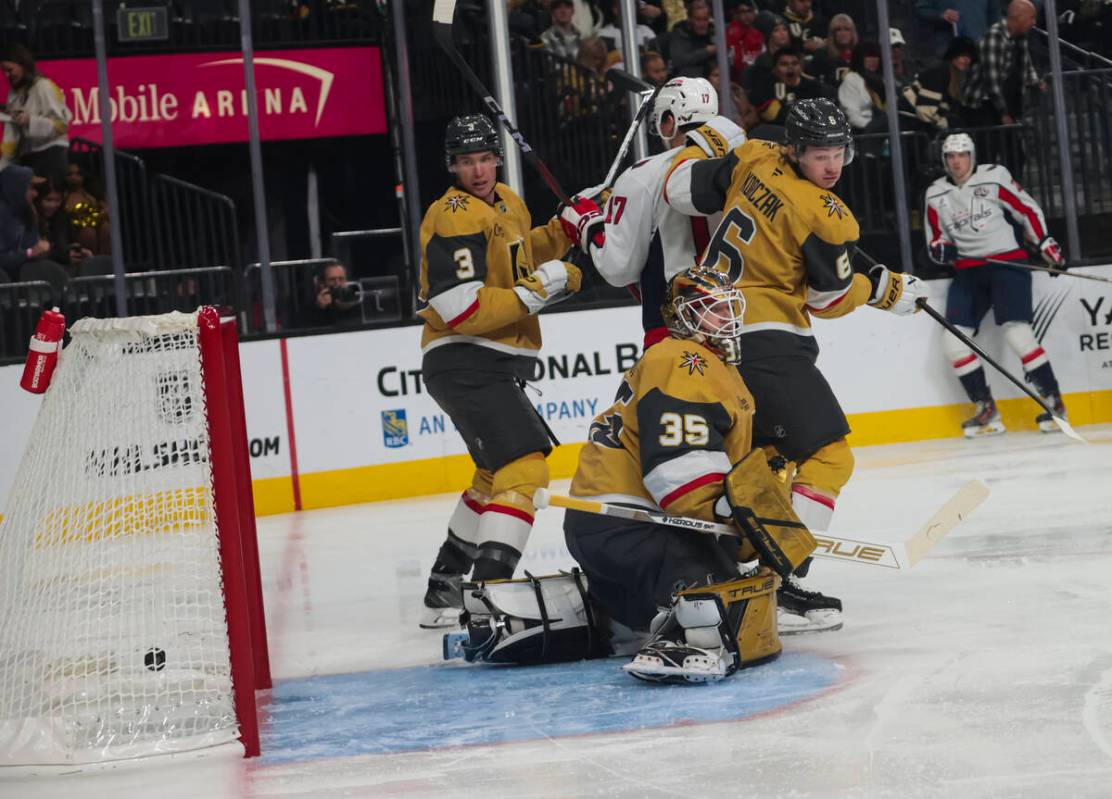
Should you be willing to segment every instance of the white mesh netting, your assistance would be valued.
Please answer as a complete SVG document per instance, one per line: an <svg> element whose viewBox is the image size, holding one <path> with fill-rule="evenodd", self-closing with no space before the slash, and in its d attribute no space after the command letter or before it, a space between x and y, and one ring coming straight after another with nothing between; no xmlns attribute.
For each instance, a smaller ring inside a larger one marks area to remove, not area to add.
<svg viewBox="0 0 1112 799"><path fill-rule="evenodd" d="M237 737L197 333L196 315L171 314L121 322L79 321L46 394L0 526L0 764L81 763L182 751L231 741Z"/></svg>

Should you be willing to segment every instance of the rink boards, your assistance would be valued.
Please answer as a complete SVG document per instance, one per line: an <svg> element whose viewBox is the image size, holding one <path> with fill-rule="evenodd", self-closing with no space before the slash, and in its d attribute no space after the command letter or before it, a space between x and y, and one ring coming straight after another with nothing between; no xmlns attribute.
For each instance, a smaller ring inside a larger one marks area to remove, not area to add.
<svg viewBox="0 0 1112 799"><path fill-rule="evenodd" d="M244 343L242 359L257 513L266 514L459 490L469 482L472 465L453 426L424 389L420 374L419 327L407 327ZM854 445L953 437L970 408L941 350L942 329L927 316L902 317L863 308L845 318L814 323L821 350L819 364L849 416ZM549 459L553 477L570 477L590 420L611 403L621 372L633 364L640 350L640 308L627 307L545 315L542 372L529 396L562 444ZM1059 376L1072 423L1079 425L1112 421L1112 287L1097 282L1035 275L1035 332ZM40 400L18 390L21 366L0 367L0 441L0 513L3 509ZM1038 407L989 368L989 378L1007 425L1013 429L1033 429ZM989 322L977 341L1015 374L1022 374L1018 358L1007 349L996 325ZM948 280L929 283L934 307L943 308ZM1112 266L1084 270L1112 278Z"/></svg>

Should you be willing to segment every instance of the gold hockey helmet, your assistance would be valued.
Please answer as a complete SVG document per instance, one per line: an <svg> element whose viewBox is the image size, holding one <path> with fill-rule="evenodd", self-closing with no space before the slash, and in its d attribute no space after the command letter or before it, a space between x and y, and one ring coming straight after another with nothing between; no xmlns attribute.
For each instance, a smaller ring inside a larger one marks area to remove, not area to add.
<svg viewBox="0 0 1112 799"><path fill-rule="evenodd" d="M740 363L740 338L745 307L745 301L741 291L734 286L726 274L708 266L695 266L674 275L669 284L662 310L665 323L672 335L679 338L697 341L715 352L726 364Z"/></svg>

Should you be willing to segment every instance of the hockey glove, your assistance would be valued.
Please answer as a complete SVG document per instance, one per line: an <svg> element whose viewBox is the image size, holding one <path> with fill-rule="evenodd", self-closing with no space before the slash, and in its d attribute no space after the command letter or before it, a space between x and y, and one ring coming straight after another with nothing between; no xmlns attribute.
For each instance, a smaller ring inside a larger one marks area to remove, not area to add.
<svg viewBox="0 0 1112 799"><path fill-rule="evenodd" d="M585 251L589 251L589 245L602 246L605 241L604 221L599 207L594 201L580 197L575 197L571 206L562 206L559 211L559 218L565 234L570 241Z"/></svg>
<svg viewBox="0 0 1112 799"><path fill-rule="evenodd" d="M916 300L927 293L925 283L917 277L904 273L893 272L883 265L877 264L870 269L868 276L873 288L872 297L867 303L876 308L889 311L898 315L909 315L919 310Z"/></svg>
<svg viewBox="0 0 1112 799"><path fill-rule="evenodd" d="M548 305L561 301L579 290L583 278L579 267L555 260L544 263L529 275L518 280L513 290L528 309L530 314L535 314Z"/></svg>
<svg viewBox="0 0 1112 799"><path fill-rule="evenodd" d="M688 142L700 147L710 158L721 157L746 141L746 134L744 130L725 117L716 116L697 128L688 132L686 138Z"/></svg>
<svg viewBox="0 0 1112 799"><path fill-rule="evenodd" d="M1038 248L1043 259L1049 266L1061 269L1065 269L1065 261L1060 247L1056 240L1051 236L1047 236L1039 243Z"/></svg>
<svg viewBox="0 0 1112 799"><path fill-rule="evenodd" d="M958 256L957 246L952 243L940 239L936 239L929 244L929 254L932 261L941 265L949 265L954 263Z"/></svg>

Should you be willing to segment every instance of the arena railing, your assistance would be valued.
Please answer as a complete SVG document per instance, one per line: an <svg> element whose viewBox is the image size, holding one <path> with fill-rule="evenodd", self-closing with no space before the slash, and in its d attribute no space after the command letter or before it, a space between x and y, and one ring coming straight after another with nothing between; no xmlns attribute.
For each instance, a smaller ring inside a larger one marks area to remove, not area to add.
<svg viewBox="0 0 1112 799"><path fill-rule="evenodd" d="M32 282L0 283L0 363L23 360L27 352L28 344L42 311L51 307L54 302L54 292L50 284L42 281Z"/></svg>
<svg viewBox="0 0 1112 799"><path fill-rule="evenodd" d="M116 172L119 194L120 220L109 220L109 224L118 224L123 243L123 256L128 269L139 270L150 268L154 262L152 244L152 229L149 219L150 200L148 188L148 175L144 161L134 154L116 149L115 154ZM71 163L78 163L88 175L103 186L104 164L103 150L100 144L80 138L70 140L69 154Z"/></svg>
<svg viewBox="0 0 1112 799"><path fill-rule="evenodd" d="M201 266L232 265L239 268L242 263L239 242L239 229L235 204L229 197L177 178L165 175L154 175L150 184L150 216L153 224L155 260L161 268L180 269Z"/></svg>
<svg viewBox="0 0 1112 799"><path fill-rule="evenodd" d="M375 0L252 0L253 44L260 49L286 47L323 46L356 42L380 44L385 20ZM159 41L120 42L117 34L115 8L106 4L106 38L110 57L140 53L240 49L240 31L237 0L193 0L189 2L169 2L165 0L130 0L120 4L146 8L163 7L168 8L168 39ZM94 53L91 4L87 0L26 0L20 3L0 3L0 38L28 45L39 59L92 57Z"/></svg>

